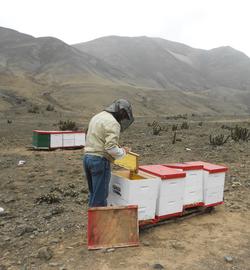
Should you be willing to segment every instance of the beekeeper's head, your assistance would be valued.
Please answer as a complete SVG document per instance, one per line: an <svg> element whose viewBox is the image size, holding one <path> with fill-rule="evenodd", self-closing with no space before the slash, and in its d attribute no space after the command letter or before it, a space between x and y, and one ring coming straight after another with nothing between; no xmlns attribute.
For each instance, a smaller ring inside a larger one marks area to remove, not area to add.
<svg viewBox="0 0 250 270"><path fill-rule="evenodd" d="M111 105L106 108L105 107L105 111L112 113L121 126L121 130L122 132L126 129L133 123L134 119L131 105L127 100L123 99L116 99Z"/></svg>

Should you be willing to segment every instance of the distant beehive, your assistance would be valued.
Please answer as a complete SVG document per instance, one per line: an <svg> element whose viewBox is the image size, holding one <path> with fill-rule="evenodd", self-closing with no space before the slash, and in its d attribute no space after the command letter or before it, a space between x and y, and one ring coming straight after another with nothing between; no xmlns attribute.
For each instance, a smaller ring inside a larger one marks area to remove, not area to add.
<svg viewBox="0 0 250 270"><path fill-rule="evenodd" d="M73 148L84 147L85 145L85 133L80 131L49 131L37 130L33 130L32 143L32 147L35 149L46 149L67 148Z"/></svg>

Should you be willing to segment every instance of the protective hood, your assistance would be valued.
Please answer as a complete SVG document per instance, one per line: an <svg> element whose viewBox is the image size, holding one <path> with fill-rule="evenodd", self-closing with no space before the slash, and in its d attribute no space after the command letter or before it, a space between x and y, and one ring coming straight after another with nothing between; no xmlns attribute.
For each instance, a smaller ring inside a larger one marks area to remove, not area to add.
<svg viewBox="0 0 250 270"><path fill-rule="evenodd" d="M109 112L115 115L116 116L118 115L119 117L117 117L116 118L119 123L121 127L121 132L122 132L126 129L133 123L134 119L131 105L127 100L123 99L117 99L119 100L115 100L111 105L106 108L105 107L105 111ZM128 115L124 118L125 117L120 117L120 115L122 115L121 113L124 109Z"/></svg>

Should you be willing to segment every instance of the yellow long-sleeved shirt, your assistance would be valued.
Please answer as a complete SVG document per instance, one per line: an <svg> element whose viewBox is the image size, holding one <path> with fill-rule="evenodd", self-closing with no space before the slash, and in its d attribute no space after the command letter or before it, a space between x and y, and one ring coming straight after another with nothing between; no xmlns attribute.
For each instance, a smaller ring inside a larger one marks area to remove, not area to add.
<svg viewBox="0 0 250 270"><path fill-rule="evenodd" d="M85 154L90 154L105 157L111 161L117 158L121 158L121 156L125 155L125 152L121 149L120 153L116 154L113 150L117 148L120 134L120 129L121 129L120 125L110 112L103 111L102 112L94 116L90 121L86 138Z"/></svg>

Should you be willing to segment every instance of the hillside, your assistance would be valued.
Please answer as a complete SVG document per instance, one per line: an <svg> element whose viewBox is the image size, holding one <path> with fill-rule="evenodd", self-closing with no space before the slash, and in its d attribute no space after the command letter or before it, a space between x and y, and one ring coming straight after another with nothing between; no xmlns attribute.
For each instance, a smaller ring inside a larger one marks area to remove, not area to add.
<svg viewBox="0 0 250 270"><path fill-rule="evenodd" d="M73 45L78 49L102 59L126 73L128 79L132 80L137 84L154 87L167 88L171 85L183 90L198 90L209 89L215 87L225 87L243 90L250 90L250 58L238 51L230 47L223 47L207 51L205 50L195 49L183 44L169 41L163 39L157 38L140 37L134 38L112 36L97 39L89 42Z"/></svg>
<svg viewBox="0 0 250 270"><path fill-rule="evenodd" d="M246 55L229 47L218 48L208 51L192 48L186 45L158 38L138 37L134 38L110 36L71 46L53 37L43 37L37 38L9 29L0 27L0 112L8 112L17 111L24 114L30 106L40 106L42 111L48 104L54 105L57 111L63 111L79 112L89 115L101 109L114 99L121 97L129 99L134 105L136 115L176 114L180 113L225 114L245 114L250 112L250 78L250 60Z"/></svg>

